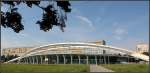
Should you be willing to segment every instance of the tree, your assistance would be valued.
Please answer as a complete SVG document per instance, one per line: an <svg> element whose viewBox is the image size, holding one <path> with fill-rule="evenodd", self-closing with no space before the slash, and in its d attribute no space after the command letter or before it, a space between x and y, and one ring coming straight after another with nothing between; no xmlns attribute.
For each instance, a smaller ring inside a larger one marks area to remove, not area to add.
<svg viewBox="0 0 150 73"><path fill-rule="evenodd" d="M1 57L1 61L4 62L5 60L5 55L2 55Z"/></svg>
<svg viewBox="0 0 150 73"><path fill-rule="evenodd" d="M57 26L59 26L62 31L64 32L64 27L66 27L65 20L66 22L67 18L66 13L67 13L71 12L71 8L68 7L72 5L68 2L70 1L50 1L50 2L46 7L40 6L40 3L43 1L28 1L24 0L12 1L3 1L5 0L1 1L1 4L6 4L10 6L10 11L7 12L1 11L1 26L5 28L10 28L14 30L14 32L18 33L22 30L24 30L24 25L22 23L22 16L17 10L19 9L14 6L19 5L22 3L25 4L29 7L32 8L33 4L34 5L43 10L43 17L42 19L37 21L37 22L34 23L39 24L40 28L40 30L42 30L46 32L47 31L49 31L49 29L52 29L54 25Z"/></svg>
<svg viewBox="0 0 150 73"><path fill-rule="evenodd" d="M19 56L15 54L14 57L15 58L19 57Z"/></svg>

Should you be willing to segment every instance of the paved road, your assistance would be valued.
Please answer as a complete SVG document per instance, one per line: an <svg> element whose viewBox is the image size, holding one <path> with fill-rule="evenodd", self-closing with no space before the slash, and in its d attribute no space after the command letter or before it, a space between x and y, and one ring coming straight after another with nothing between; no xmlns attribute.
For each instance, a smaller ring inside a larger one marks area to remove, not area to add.
<svg viewBox="0 0 150 73"><path fill-rule="evenodd" d="M98 65L90 65L90 72L113 72L115 71L110 70Z"/></svg>

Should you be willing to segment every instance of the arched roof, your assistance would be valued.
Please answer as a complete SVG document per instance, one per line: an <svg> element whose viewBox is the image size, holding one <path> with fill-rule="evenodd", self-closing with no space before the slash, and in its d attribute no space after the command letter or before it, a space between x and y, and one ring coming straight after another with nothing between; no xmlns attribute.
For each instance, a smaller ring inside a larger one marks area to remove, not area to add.
<svg viewBox="0 0 150 73"><path fill-rule="evenodd" d="M100 45L91 43L87 43L75 42L70 42L66 43L57 43L45 45L33 48L33 49L27 52L21 56L17 58L11 60L7 62L9 62L20 59L26 57L33 55L37 53L39 53L53 50L56 49L54 50L66 47L78 46L82 47L80 46L84 47L88 47L86 46L91 47L96 47L105 48L105 49L117 51L122 52L128 54L134 53L133 52L133 51L121 48L114 47L112 46L104 45Z"/></svg>
<svg viewBox="0 0 150 73"><path fill-rule="evenodd" d="M105 45L100 45L91 43L87 43L75 42L69 42L67 43L57 43L45 45L37 47L36 47L24 54L29 54L27 53L33 52L37 50L40 51L38 50L42 50L42 48L45 48L51 46L58 46L62 47L66 45L67 47L70 46L88 46L99 47L103 47L116 50L128 53L131 53L133 51L125 49L111 46Z"/></svg>

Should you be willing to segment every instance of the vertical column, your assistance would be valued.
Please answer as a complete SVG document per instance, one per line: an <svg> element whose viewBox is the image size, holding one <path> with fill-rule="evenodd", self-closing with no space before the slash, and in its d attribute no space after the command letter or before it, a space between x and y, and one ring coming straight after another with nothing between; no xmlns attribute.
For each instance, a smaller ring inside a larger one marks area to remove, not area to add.
<svg viewBox="0 0 150 73"><path fill-rule="evenodd" d="M48 65L49 63L49 55L47 55L47 60L48 58L47 63Z"/></svg>
<svg viewBox="0 0 150 73"><path fill-rule="evenodd" d="M30 65L30 57L28 57L28 62Z"/></svg>
<svg viewBox="0 0 150 73"><path fill-rule="evenodd" d="M26 64L28 64L28 58L26 56Z"/></svg>
<svg viewBox="0 0 150 73"><path fill-rule="evenodd" d="M108 64L110 64L109 55L108 56Z"/></svg>
<svg viewBox="0 0 150 73"><path fill-rule="evenodd" d="M47 56L47 60L48 58L47 63L48 65L49 63L49 59L50 61L49 56L48 54Z"/></svg>
<svg viewBox="0 0 150 73"><path fill-rule="evenodd" d="M104 63L106 64L106 50L103 50L103 53L104 57L103 55L104 59Z"/></svg>
<svg viewBox="0 0 150 73"><path fill-rule="evenodd" d="M30 64L32 64L32 59L30 55Z"/></svg>
<svg viewBox="0 0 150 73"><path fill-rule="evenodd" d="M30 60L28 56L28 64L30 64Z"/></svg>
<svg viewBox="0 0 150 73"><path fill-rule="evenodd" d="M26 60L25 57L23 62L25 65L26 61Z"/></svg>
<svg viewBox="0 0 150 73"><path fill-rule="evenodd" d="M26 59L24 57L24 64L26 64Z"/></svg>
<svg viewBox="0 0 150 73"><path fill-rule="evenodd" d="M20 61L21 65L23 62L23 57Z"/></svg>
<svg viewBox="0 0 150 73"><path fill-rule="evenodd" d="M27 64L27 62L26 57L24 58L25 64Z"/></svg>
<svg viewBox="0 0 150 73"><path fill-rule="evenodd" d="M29 58L30 65L32 63L31 60L31 55Z"/></svg>
<svg viewBox="0 0 150 73"><path fill-rule="evenodd" d="M80 63L80 54L78 57L79 61L79 65Z"/></svg>
<svg viewBox="0 0 150 73"><path fill-rule="evenodd" d="M35 61L34 56L32 56L33 64L35 64Z"/></svg>
<svg viewBox="0 0 150 73"><path fill-rule="evenodd" d="M25 65L27 62L26 63L26 58L24 58L25 63L24 61Z"/></svg>
<svg viewBox="0 0 150 73"><path fill-rule="evenodd" d="M29 64L28 57L26 58L27 60L27 64Z"/></svg>
<svg viewBox="0 0 150 73"><path fill-rule="evenodd" d="M40 59L41 57L41 65L43 62L43 58L41 54Z"/></svg>
<svg viewBox="0 0 150 73"><path fill-rule="evenodd" d="M72 55L70 55L71 57L71 65L72 63Z"/></svg>
<svg viewBox="0 0 150 73"><path fill-rule="evenodd" d="M48 55L48 64L50 64L50 55Z"/></svg>
<svg viewBox="0 0 150 73"><path fill-rule="evenodd" d="M28 56L28 64L30 64L30 60Z"/></svg>
<svg viewBox="0 0 150 73"><path fill-rule="evenodd" d="M21 59L21 64L25 63L24 62L24 58Z"/></svg>
<svg viewBox="0 0 150 73"><path fill-rule="evenodd" d="M95 54L95 60L97 66L97 56Z"/></svg>
<svg viewBox="0 0 150 73"><path fill-rule="evenodd" d="M102 56L104 57L104 64L106 64L106 55Z"/></svg>
<svg viewBox="0 0 150 73"><path fill-rule="evenodd" d="M66 55L63 55L64 61L64 65L66 63L65 56Z"/></svg>
<svg viewBox="0 0 150 73"><path fill-rule="evenodd" d="M36 64L38 64L38 54L36 57Z"/></svg>
<svg viewBox="0 0 150 73"><path fill-rule="evenodd" d="M30 55L29 60L30 60L30 64L32 64L32 60Z"/></svg>
<svg viewBox="0 0 150 73"><path fill-rule="evenodd" d="M99 60L99 64L101 64L101 56L98 57L100 57Z"/></svg>
<svg viewBox="0 0 150 73"><path fill-rule="evenodd" d="M25 58L26 60L26 65L27 63L27 57Z"/></svg>
<svg viewBox="0 0 150 73"><path fill-rule="evenodd" d="M127 55L128 59L128 64L130 61L130 57L128 56Z"/></svg>
<svg viewBox="0 0 150 73"><path fill-rule="evenodd" d="M24 56L24 64L26 64L26 58Z"/></svg>
<svg viewBox="0 0 150 73"><path fill-rule="evenodd" d="M21 63L24 64L24 58L20 59L22 60Z"/></svg>
<svg viewBox="0 0 150 73"><path fill-rule="evenodd" d="M45 64L47 64L47 59L45 54L44 59Z"/></svg>
<svg viewBox="0 0 150 73"><path fill-rule="evenodd" d="M86 56L87 60L86 58L86 62L88 65L88 55Z"/></svg>
<svg viewBox="0 0 150 73"><path fill-rule="evenodd" d="M27 58L25 56L25 64L27 64Z"/></svg>
<svg viewBox="0 0 150 73"><path fill-rule="evenodd" d="M27 56L27 64L29 64L29 60Z"/></svg>
<svg viewBox="0 0 150 73"><path fill-rule="evenodd" d="M30 64L30 55L28 58L28 64Z"/></svg>
<svg viewBox="0 0 150 73"><path fill-rule="evenodd" d="M57 55L56 54L57 58L57 64L59 64L59 56Z"/></svg>

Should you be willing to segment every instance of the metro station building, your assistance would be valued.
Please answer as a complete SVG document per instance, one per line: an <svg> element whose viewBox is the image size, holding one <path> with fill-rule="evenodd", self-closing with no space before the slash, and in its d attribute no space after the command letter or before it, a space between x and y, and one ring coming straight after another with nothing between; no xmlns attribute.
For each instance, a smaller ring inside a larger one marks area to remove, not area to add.
<svg viewBox="0 0 150 73"><path fill-rule="evenodd" d="M149 62L149 56L146 56L142 54L133 52L133 51L121 48L114 47L106 45L105 41L99 41L95 42L90 42L86 43L82 42L83 43L79 42L58 43L50 44L33 48L20 56L20 57L10 60L4 63L12 63L29 64L111 64L128 63L137 62L142 61Z"/></svg>

